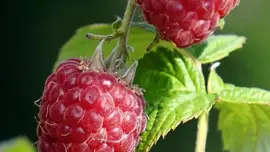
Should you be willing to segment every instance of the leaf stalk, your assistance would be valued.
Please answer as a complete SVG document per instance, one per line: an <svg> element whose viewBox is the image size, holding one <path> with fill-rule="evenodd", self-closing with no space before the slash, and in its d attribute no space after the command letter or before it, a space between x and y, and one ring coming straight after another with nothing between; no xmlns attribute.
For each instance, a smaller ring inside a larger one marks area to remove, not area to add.
<svg viewBox="0 0 270 152"><path fill-rule="evenodd" d="M208 114L206 113L202 113L198 120L198 123L197 128L198 128L196 140L196 147L195 152L205 152L207 140L208 128Z"/></svg>

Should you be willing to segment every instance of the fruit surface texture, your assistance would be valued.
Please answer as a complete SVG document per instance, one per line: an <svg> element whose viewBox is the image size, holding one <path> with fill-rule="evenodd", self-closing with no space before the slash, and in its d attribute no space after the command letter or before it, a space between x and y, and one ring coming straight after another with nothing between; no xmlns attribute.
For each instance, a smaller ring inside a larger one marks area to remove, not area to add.
<svg viewBox="0 0 270 152"><path fill-rule="evenodd" d="M150 24L154 26L162 39L172 42L178 47L183 48L187 47L193 44L200 43L213 33L215 29L218 25L219 21L230 13L235 7L239 2L239 0L137 0L138 5L141 7L145 20Z"/></svg>
<svg viewBox="0 0 270 152"><path fill-rule="evenodd" d="M91 67L99 67L98 61L78 59L74 58L63 61L56 69L57 70L47 78L40 106L38 132L38 148L39 152L133 152L138 144L140 135L144 130L146 126L146 117L144 113L145 101L141 92L133 88L119 77L117 74L113 74L103 69Z"/></svg>

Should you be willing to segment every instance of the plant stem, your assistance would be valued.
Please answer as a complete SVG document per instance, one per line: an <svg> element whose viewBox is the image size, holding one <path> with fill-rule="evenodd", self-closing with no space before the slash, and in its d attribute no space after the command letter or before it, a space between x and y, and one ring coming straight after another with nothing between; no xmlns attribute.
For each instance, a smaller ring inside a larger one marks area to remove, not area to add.
<svg viewBox="0 0 270 152"><path fill-rule="evenodd" d="M133 18L136 8L136 5L135 0L129 0L127 5L125 13L122 21L122 25L119 30L120 32L121 30L124 34L128 34L130 28L131 22ZM125 37L127 37L126 35Z"/></svg>
<svg viewBox="0 0 270 152"><path fill-rule="evenodd" d="M199 117L197 127L197 132L196 143L196 147L195 152L205 152L207 140L208 128L208 124L209 114L205 112L203 112ZM201 73L202 71L202 66L200 62L194 57L195 63L197 68ZM191 53L190 54L192 57Z"/></svg>
<svg viewBox="0 0 270 152"><path fill-rule="evenodd" d="M136 9L136 5L135 0L129 0L124 15L122 22L122 26L119 28L117 33L121 33L121 35L120 35L117 47L112 55L113 55L111 58L111 65L110 63L109 69L115 68L117 63L116 60L118 59L122 56L124 64L126 62L128 58L127 47L127 42L130 28L131 22L133 18Z"/></svg>
<svg viewBox="0 0 270 152"><path fill-rule="evenodd" d="M86 36L86 38L93 40L101 40L105 39L107 41L113 40L114 39L118 37L120 37L118 36L122 34L120 33L113 33L109 35L101 35L89 33L87 33Z"/></svg>
<svg viewBox="0 0 270 152"><path fill-rule="evenodd" d="M199 117L197 129L198 129L197 132L196 147L195 152L205 152L207 139L208 127L208 114L206 113L202 113L200 117Z"/></svg>

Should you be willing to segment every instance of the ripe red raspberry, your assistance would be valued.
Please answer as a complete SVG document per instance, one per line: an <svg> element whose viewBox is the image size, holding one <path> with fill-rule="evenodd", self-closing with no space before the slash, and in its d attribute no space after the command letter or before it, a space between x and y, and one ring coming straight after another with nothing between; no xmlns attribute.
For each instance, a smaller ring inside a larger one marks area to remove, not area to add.
<svg viewBox="0 0 270 152"><path fill-rule="evenodd" d="M174 42L178 47L183 48L187 47L195 43L198 43L202 41L212 34L217 26L220 19L223 18L238 4L239 0L137 0L137 2L141 8L144 15L146 21L150 24L154 25L157 31L160 35L162 39Z"/></svg>
<svg viewBox="0 0 270 152"><path fill-rule="evenodd" d="M146 117L143 112L145 107L145 101L142 94L139 89L131 85L137 65L137 61L130 67L122 77L107 71L103 62L101 52L102 41L91 60L79 59L69 59L63 62L57 67L56 72L52 73L46 80L45 87L40 105L38 132L38 151L41 152L130 152L134 151L139 141L139 137L146 127Z"/></svg>

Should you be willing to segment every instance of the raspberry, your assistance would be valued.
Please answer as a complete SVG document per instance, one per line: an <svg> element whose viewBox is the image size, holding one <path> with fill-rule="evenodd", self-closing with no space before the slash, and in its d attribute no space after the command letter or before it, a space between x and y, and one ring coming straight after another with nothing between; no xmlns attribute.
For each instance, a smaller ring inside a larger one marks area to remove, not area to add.
<svg viewBox="0 0 270 152"><path fill-rule="evenodd" d="M55 72L50 75L46 80L43 94L40 105L38 132L38 148L39 152L124 152L130 152L134 151L139 141L140 134L143 132L146 126L146 117L143 112L145 108L145 101L142 92L131 84L133 79L137 64L137 61L130 67L122 77L107 71L103 61L101 52L102 40L91 60L83 59L68 59L59 64Z"/></svg>
<svg viewBox="0 0 270 152"><path fill-rule="evenodd" d="M162 40L163 39L175 43L178 48L184 48L196 43L199 43L204 40L213 33L215 29L218 25L219 20L225 17L239 2L239 0L137 0L138 5L141 7L145 19L148 23L154 25Z"/></svg>

